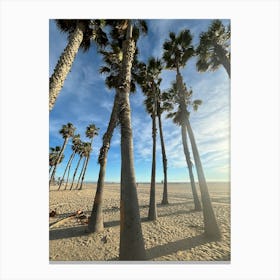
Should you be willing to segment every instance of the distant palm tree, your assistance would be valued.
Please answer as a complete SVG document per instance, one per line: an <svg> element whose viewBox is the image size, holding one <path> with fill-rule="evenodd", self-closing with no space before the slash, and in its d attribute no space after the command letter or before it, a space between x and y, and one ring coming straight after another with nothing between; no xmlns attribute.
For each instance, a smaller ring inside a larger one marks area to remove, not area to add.
<svg viewBox="0 0 280 280"><path fill-rule="evenodd" d="M77 189L81 190L81 187L80 189L79 185L82 179L82 176L84 176L84 173L86 169L87 163L88 165L88 161L91 151L92 151L91 144L90 142L85 142L83 145L81 153L84 158L84 160L80 173L75 189Z"/></svg>
<svg viewBox="0 0 280 280"><path fill-rule="evenodd" d="M84 168L81 170L83 170L82 175L80 186L78 189L81 190L82 188L84 179L88 164L90 158L90 154L92 150L92 148L93 138L98 135L98 132L99 128L97 128L94 124L90 124L86 129L86 137L87 137L92 140L91 141L89 147L86 148L86 160Z"/></svg>
<svg viewBox="0 0 280 280"><path fill-rule="evenodd" d="M200 41L199 45L196 50L197 56L198 54L198 59L196 65L199 72L211 71L215 71L217 69L222 65L228 73L229 79L231 75L230 66L230 34L231 36L230 25L225 27L221 21L222 20L213 20L209 27L207 32L202 32L200 35Z"/></svg>
<svg viewBox="0 0 280 280"><path fill-rule="evenodd" d="M65 19L63 20L56 20L56 24L61 31L68 34L68 44L61 55L54 70L54 74L50 77L49 86L49 111L51 111L56 101L58 95L63 86L65 80L72 66L74 60L79 49L81 48L84 52L89 50L91 44L91 40L94 40L97 44L97 45L102 47L106 45L107 41L106 33L103 32L102 29L106 23L102 20L71 20Z"/></svg>
<svg viewBox="0 0 280 280"><path fill-rule="evenodd" d="M66 147L67 141L68 143L69 138L73 136L76 128L74 126L72 123L67 123L67 124L62 126L61 130L59 132L62 136L64 140L64 142L61 150L59 155L58 156L58 163L60 162L60 158L64 152L64 151ZM49 185L50 185L54 177L56 170L58 164L57 163L54 167L53 171L50 178Z"/></svg>
<svg viewBox="0 0 280 280"><path fill-rule="evenodd" d="M70 190L72 190L76 176L80 163L84 155L84 149L85 143L81 141L77 148L78 148L78 151L77 152L79 155L80 156L74 172L71 185L70 188Z"/></svg>
<svg viewBox="0 0 280 280"><path fill-rule="evenodd" d="M68 180L69 176L69 173L73 159L77 152L77 144L80 144L81 140L80 139L80 134L79 134L72 136L72 147L71 147L73 151L69 159L64 172L61 180L59 184L59 186L58 190L60 189L63 182L64 182L64 178L66 174L66 173L68 169L68 175L67 180L65 184L65 190L67 187Z"/></svg>
<svg viewBox="0 0 280 280"><path fill-rule="evenodd" d="M64 156L63 154L60 158L61 159L59 159L59 155L61 151L61 147L59 146L54 147L56 148L50 147L49 160L49 167L50 165L49 173L52 173L54 166L58 164L63 160ZM53 178L52 181L51 183L53 183ZM58 158L59 160L58 162ZM55 174L54 175L55 177Z"/></svg>
<svg viewBox="0 0 280 280"><path fill-rule="evenodd" d="M122 45L123 56L119 86L119 118L121 130L121 197L120 210L121 214L120 229L120 252L119 256L120 260L142 260L146 258L144 243L142 232L139 209L136 186L135 174L134 167L132 135L130 102L129 99L131 79L131 72L136 46L133 34L138 29L134 28L134 22L131 20L122 20L120 21L116 21L113 28L113 32L120 38L125 38ZM138 25L144 32L148 29L144 21L137 21Z"/></svg>
<svg viewBox="0 0 280 280"><path fill-rule="evenodd" d="M193 197L194 201L195 211L201 211L201 206L196 189L193 171L192 167L193 167L187 142L186 120L187 116L187 112L186 108L187 104L186 100L186 96L180 97L178 89L176 83L172 83L172 87L168 91L164 92L165 104L165 109L170 112L167 115L168 118L172 118L174 123L181 127L181 134L185 157L187 163L190 180Z"/></svg>
<svg viewBox="0 0 280 280"><path fill-rule="evenodd" d="M142 75L141 80L141 84L142 90L146 97L144 103L146 107L146 111L151 115L152 121L152 137L153 141L152 164L151 178L150 199L148 217L149 220L157 220L157 212L155 195L156 173L156 129L157 131L156 124L156 118L158 114L157 112L158 106L158 101L160 89L159 88L161 80L159 77L161 71L163 67L161 60L153 58L149 58L147 65L143 64L141 73Z"/></svg>

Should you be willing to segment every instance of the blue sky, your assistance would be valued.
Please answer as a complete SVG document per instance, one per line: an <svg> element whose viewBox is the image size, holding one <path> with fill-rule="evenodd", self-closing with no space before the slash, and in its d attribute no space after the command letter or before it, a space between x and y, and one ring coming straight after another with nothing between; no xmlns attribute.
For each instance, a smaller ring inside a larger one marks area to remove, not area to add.
<svg viewBox="0 0 280 280"><path fill-rule="evenodd" d="M93 122L100 128L99 135L93 140L93 149L86 176L86 181L96 181L98 177L99 167L97 163L97 158L102 141L102 136L106 130L112 108L115 91L106 89L104 82L105 76L99 75L98 70L102 64L101 56L97 54L94 44L88 53L79 51L62 89L49 118L49 143L51 147L62 145L63 139L58 132L64 123L72 122L76 128L76 133L81 133L82 139L86 141L85 132L86 126ZM199 110L191 114L190 121L193 128L207 181L230 181L230 82L226 72L223 67L215 72L198 73L195 66L196 58L192 58L181 72L188 88L193 88L193 99L202 99L203 103ZM150 182L152 153L151 119L145 111L143 104L144 97L139 87L136 93L132 94L130 98L132 111L135 171L137 181ZM193 45L197 46L200 33L207 30L211 20L147 20L149 32L145 37L141 37L137 44L140 52L139 59L146 61L150 56L161 57L162 53L162 46L171 31L177 33L183 29L190 29L193 36ZM188 172L182 146L181 129L163 116L163 127L168 164L168 180L173 182L184 181L189 181ZM52 19L49 26L49 75L51 75L59 57L67 43L67 35L60 32ZM111 146L109 151L106 177L106 181L120 181L120 132L117 128L112 139ZM162 77L161 90L168 89L175 78L175 71L163 70ZM159 183L163 177L160 141L158 135L157 148L157 160L156 179ZM56 175L61 177L71 153L71 140L66 147L64 162L58 166ZM77 156L72 165L71 174L78 160ZM223 20L226 25L230 22Z"/></svg>

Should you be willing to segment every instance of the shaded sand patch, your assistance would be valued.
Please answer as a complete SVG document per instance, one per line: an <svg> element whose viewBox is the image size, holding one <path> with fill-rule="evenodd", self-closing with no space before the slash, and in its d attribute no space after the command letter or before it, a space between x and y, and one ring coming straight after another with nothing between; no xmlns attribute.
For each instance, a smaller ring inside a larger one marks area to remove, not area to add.
<svg viewBox="0 0 280 280"><path fill-rule="evenodd" d="M148 261L230 261L230 193L229 184L221 183L209 183L209 190L222 235L221 240L209 240L203 236L203 219L202 212L194 212L190 184L168 184L169 205L161 205L163 187L160 183L156 186L158 209L158 220L153 222L147 220L150 188L149 184L141 184L137 187L143 233ZM88 184L85 189L78 191L55 191L56 187L52 187L50 194L50 211L55 209L58 215L49 218L50 225L54 226L50 229L49 258L52 261L118 261L119 247L119 220L120 216L119 209L120 187L116 184L107 184L104 193L104 216L105 228L104 232L96 234L89 234L85 233L86 226L77 219L68 219L62 224L53 225L58 220L65 218L79 210L83 211L86 216L90 215L96 188L94 184Z"/></svg>

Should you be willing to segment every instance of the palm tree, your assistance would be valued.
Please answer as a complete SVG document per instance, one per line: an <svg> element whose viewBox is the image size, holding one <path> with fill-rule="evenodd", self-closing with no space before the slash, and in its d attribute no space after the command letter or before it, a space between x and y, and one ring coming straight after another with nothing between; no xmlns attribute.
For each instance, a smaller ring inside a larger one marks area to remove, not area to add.
<svg viewBox="0 0 280 280"><path fill-rule="evenodd" d="M122 44L126 37L120 38L119 32L113 33L118 26L124 26L125 24L121 25L121 21L108 21L114 28L111 35L112 40L109 45L109 49L105 51L101 51L105 65L100 68L100 74L107 74L106 81L106 86L110 89L115 89L116 92L109 122L107 129L103 137L103 143L99 153L98 162L100 165L97 187L93 205L91 215L88 226L88 232L98 232L103 231L104 227L102 211L103 203L103 193L108 151L110 147L110 142L115 128L118 124L119 100L119 85L123 55ZM138 68L136 56L138 51L136 49L132 66L132 73L130 87L130 92L135 92L136 88L135 82Z"/></svg>
<svg viewBox="0 0 280 280"><path fill-rule="evenodd" d="M203 169L198 150L195 139L189 120L189 112L187 112L186 125L192 148L195 164L197 172L200 189L203 208L203 214L205 229L205 235L212 238L220 238L221 234L215 215L212 205L204 173ZM192 103L194 110L197 110L198 105L202 104L200 100L197 100ZM189 96L190 98L192 95L192 91L190 91Z"/></svg>
<svg viewBox="0 0 280 280"><path fill-rule="evenodd" d="M59 59L52 75L49 82L49 111L51 111L57 98L59 93L63 86L65 80L72 66L74 60L79 49L81 48L84 52L89 50L91 44L91 40L94 40L97 44L97 45L102 47L106 45L107 41L106 34L102 31L102 27L106 24L103 20L71 20L66 19L62 20L56 20L56 24L61 31L68 34L68 44L61 55Z"/></svg>
<svg viewBox="0 0 280 280"><path fill-rule="evenodd" d="M83 166L82 167L80 173L75 189L77 189L81 190L82 183L81 178L83 177L84 179L84 173L86 169L90 155L91 151L92 151L91 144L90 142L85 142L83 145L81 153L84 158ZM79 185L80 184L80 187L78 187ZM81 182L81 184L79 183Z"/></svg>
<svg viewBox="0 0 280 280"><path fill-rule="evenodd" d="M159 127L159 131L161 144L162 157L163 167L164 178L163 183L164 183L163 192L163 196L161 204L164 205L168 204L168 196L167 177L167 159L166 155L165 148L163 133L162 125L161 116L164 110L163 104L162 100L163 101L162 93L159 88L159 96L157 104L158 106L157 111L157 115Z"/></svg>
<svg viewBox="0 0 280 280"><path fill-rule="evenodd" d="M182 30L176 38L176 33L170 32L169 35L169 40L165 41L163 46L164 50L163 58L166 64L166 69L176 70L176 84L174 83L171 88L167 94L173 95L177 104L179 104L179 108L178 112L173 112L173 114L169 114L169 117L173 117L174 122L181 126L181 133L185 156L188 167L191 184L195 207L197 211L201 210L201 207L196 190L194 178L192 170L192 163L191 163L189 150L187 145L186 134L186 119L185 121L186 112L184 92L183 93L184 87L182 77L180 72L180 68L184 67L189 59L194 56L194 50L191 44L192 40L192 36L189 30Z"/></svg>
<svg viewBox="0 0 280 280"><path fill-rule="evenodd" d="M50 147L49 160L49 167L50 165L49 173L52 173L54 166L62 162L62 161L64 157L64 155L61 156L60 159L59 159L59 155L61 150L61 147L59 146L54 147L56 148ZM51 183L53 183L53 178L52 181ZM58 158L59 160L58 162ZM55 174L54 175L55 177Z"/></svg>
<svg viewBox="0 0 280 280"><path fill-rule="evenodd" d="M153 142L152 163L151 180L150 199L148 217L149 220L157 220L157 213L155 196L156 170L156 119L158 106L159 88L161 80L159 76L162 69L162 63L159 59L151 58L148 61L147 65L143 64L142 69L143 67L141 81L142 81L141 85L144 95L145 93L146 98L144 102L146 107L146 111L151 115L152 121L152 136Z"/></svg>
<svg viewBox="0 0 280 280"><path fill-rule="evenodd" d="M102 212L103 202L103 195L108 151L109 151L111 139L114 131L118 123L119 99L119 95L118 84L122 61L123 55L121 48L117 41L112 41L109 46L111 50L101 51L105 65L100 68L100 74L106 73L107 75L105 83L108 88L116 90L113 106L110 117L109 123L106 131L103 137L103 141L102 146L99 153L98 162L100 166L95 196L90 219L88 225L88 232L100 232L104 230L104 225ZM135 84L134 89L135 91Z"/></svg>
<svg viewBox="0 0 280 280"><path fill-rule="evenodd" d="M62 184L63 181L64 183L64 178L66 174L66 173L68 169L68 175L67 180L65 184L65 188L66 190L67 186L69 175L70 170L73 159L77 152L77 144L80 144L81 140L80 139L80 134L79 134L72 136L72 147L71 147L73 152L72 153L69 159L66 167L61 180L59 184L59 186L58 190L59 190Z"/></svg>
<svg viewBox="0 0 280 280"><path fill-rule="evenodd" d="M112 139L114 129L117 125L118 119L118 95L116 93L113 108L111 114L109 123L106 132L103 136L103 143L99 153L98 162L100 166L96 192L93 205L90 219L88 225L88 232L99 232L103 231L104 227L102 211L103 201L103 194L105 177L108 151L110 147L111 137Z"/></svg>
<svg viewBox="0 0 280 280"><path fill-rule="evenodd" d="M62 136L64 140L64 142L62 148L58 157L57 165L56 163L52 172L52 174L50 178L49 185L50 185L54 177L54 175L56 171L57 166L60 161L60 158L64 152L64 151L66 147L67 141L68 143L69 138L73 136L76 128L74 127L72 123L67 123L67 124L62 126L61 130L59 132Z"/></svg>
<svg viewBox="0 0 280 280"><path fill-rule="evenodd" d="M194 206L195 211L201 211L201 206L196 189L194 177L192 167L193 167L187 142L186 120L187 114L186 105L187 107L186 96L180 97L178 89L176 83L172 83L172 87L166 92L164 92L165 108L168 111L172 111L167 114L167 118L172 118L174 123L181 127L181 134L183 147L189 174L194 202Z"/></svg>
<svg viewBox="0 0 280 280"><path fill-rule="evenodd" d="M200 41L199 45L196 50L196 54L198 55L198 59L196 65L199 72L211 71L215 71L217 69L222 65L225 69L230 79L231 72L230 69L230 34L231 36L230 25L225 27L221 21L222 20L213 20L209 27L207 32L202 32L200 35Z"/></svg>
<svg viewBox="0 0 280 280"><path fill-rule="evenodd" d="M87 126L86 131L86 138L87 136L90 140L91 139L90 145L91 146L86 149L86 161L84 169L82 169L83 171L80 185L79 190L83 189L82 188L84 179L88 164L90 156L92 149L93 138L98 135L98 130L100 129L96 127L95 124L91 124Z"/></svg>
<svg viewBox="0 0 280 280"><path fill-rule="evenodd" d="M119 34L123 31L121 35L126 37L122 44L123 56L121 68L119 87L119 118L121 130L121 197L120 210L121 214L120 229L120 252L119 256L120 260L142 260L146 258L144 243L142 232L137 194L136 185L134 166L132 137L131 116L131 112L129 99L131 78L131 70L136 48L135 40L132 35L134 30L132 20L125 20L121 21L118 21L114 29L115 33ZM143 29L141 30L147 29L144 21L141 21Z"/></svg>
<svg viewBox="0 0 280 280"><path fill-rule="evenodd" d="M80 142L77 148L77 152L79 155L80 156L74 172L71 185L70 188L70 190L72 190L74 182L79 166L82 159L84 155L84 147L85 143L84 142Z"/></svg>

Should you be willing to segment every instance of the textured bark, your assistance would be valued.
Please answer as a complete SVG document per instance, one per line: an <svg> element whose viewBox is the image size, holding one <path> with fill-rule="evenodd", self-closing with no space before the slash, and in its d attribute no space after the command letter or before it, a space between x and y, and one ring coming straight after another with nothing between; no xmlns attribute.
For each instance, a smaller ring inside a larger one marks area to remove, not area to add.
<svg viewBox="0 0 280 280"><path fill-rule="evenodd" d="M69 168L69 166L73 159L75 154L75 152L73 152L70 157L68 161L67 165L63 174L63 176L61 180L60 181L58 190L60 190L61 186L63 181L68 168Z"/></svg>
<svg viewBox="0 0 280 280"><path fill-rule="evenodd" d="M49 187L51 184L51 183L54 179L55 174L57 166L60 161L67 144L69 138L67 136L64 140L63 146L60 152L56 163L52 172L49 182Z"/></svg>
<svg viewBox="0 0 280 280"><path fill-rule="evenodd" d="M84 26L80 23L78 23L76 28L71 37L67 45L59 59L53 74L50 78L49 83L49 111L51 111L62 88L65 80L72 66L72 65L83 39Z"/></svg>
<svg viewBox="0 0 280 280"><path fill-rule="evenodd" d="M134 165L132 136L131 117L130 103L129 101L131 74L131 70L135 49L135 43L131 36L132 32L132 27L130 19L127 32L128 35L123 44L123 58L121 75L120 96L119 118L121 127L121 191L120 214L120 247L119 260L142 260L146 259L146 256L140 218L139 208L137 195Z"/></svg>
<svg viewBox="0 0 280 280"><path fill-rule="evenodd" d="M190 157L190 155L187 143L186 132L186 127L187 126L183 125L181 127L182 140L184 151L185 156L188 168L189 175L190 179L191 186L194 202L194 206L195 206L194 210L197 211L201 211L201 205L198 196L196 188L195 183L194 177L192 169L192 163Z"/></svg>
<svg viewBox="0 0 280 280"><path fill-rule="evenodd" d="M76 167L73 177L72 182L70 189L71 191L72 189L76 175L80 162L82 158L82 156L80 156L79 160Z"/></svg>
<svg viewBox="0 0 280 280"><path fill-rule="evenodd" d="M100 165L99 175L98 179L96 192L92 209L91 215L88 226L88 232L100 232L104 230L103 216L102 212L103 200L103 195L105 176L106 172L107 156L114 130L117 125L118 117L118 92L116 92L114 103L106 133L104 134L103 139L103 144L100 150L99 155L98 161Z"/></svg>
<svg viewBox="0 0 280 280"><path fill-rule="evenodd" d="M162 155L163 167L164 179L163 196L162 200L162 204L168 204L168 196L167 179L167 159L165 150L165 146L164 142L162 126L161 118L161 114L159 113L158 112L158 119L160 136ZM159 110L157 111L159 112Z"/></svg>
<svg viewBox="0 0 280 280"><path fill-rule="evenodd" d="M150 198L148 216L148 220L156 220L157 218L157 212L155 196L155 185L156 165L156 115L153 109L152 118L152 134L153 142L152 161L151 181L150 194Z"/></svg>
<svg viewBox="0 0 280 280"><path fill-rule="evenodd" d="M193 152L199 183L201 193L201 197L203 209L203 214L205 229L205 235L209 237L218 238L222 237L221 236L220 230L215 216L211 201L209 194L207 185L202 166L198 150L196 144L193 132L188 117L186 120L188 134L189 136Z"/></svg>

